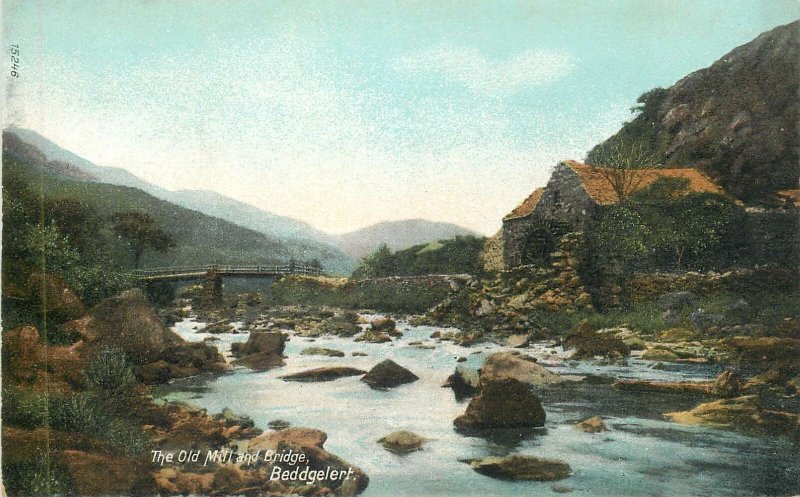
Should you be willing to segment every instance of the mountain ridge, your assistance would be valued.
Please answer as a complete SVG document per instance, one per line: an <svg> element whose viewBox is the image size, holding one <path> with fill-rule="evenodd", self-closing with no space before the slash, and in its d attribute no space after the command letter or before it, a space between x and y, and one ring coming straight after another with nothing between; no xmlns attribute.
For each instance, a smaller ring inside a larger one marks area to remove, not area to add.
<svg viewBox="0 0 800 497"><path fill-rule="evenodd" d="M329 242L326 234L301 221L271 213L250 205L209 190L185 190L171 191L149 183L122 168L99 166L61 147L34 131L16 127L10 127L3 131L4 153L9 153L29 163L38 165L54 174L76 181L93 182L135 188L164 201L256 231L286 246L291 258L302 260L319 259L327 271L337 274L349 274L355 267L355 261Z"/></svg>

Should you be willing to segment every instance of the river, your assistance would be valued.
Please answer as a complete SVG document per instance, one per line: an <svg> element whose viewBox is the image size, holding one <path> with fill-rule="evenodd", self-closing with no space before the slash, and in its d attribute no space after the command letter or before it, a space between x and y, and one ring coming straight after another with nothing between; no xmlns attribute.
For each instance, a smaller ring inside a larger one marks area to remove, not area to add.
<svg viewBox="0 0 800 497"><path fill-rule="evenodd" d="M619 392L611 386L571 382L549 387L539 393L548 418L545 427L524 432L506 431L468 437L453 430L452 420L465 410L468 400L457 402L451 390L440 386L453 371L459 356L467 357L465 364L477 368L490 353L505 349L494 344L466 348L428 338L439 327L411 326L402 321L397 324L404 336L390 343L376 344L354 342L352 338L324 337L314 339L292 336L285 349L286 365L263 373L241 368L217 377L178 381L160 394L164 399L185 401L214 413L228 407L236 413L250 416L261 429L274 419L286 420L294 426L319 428L329 435L324 448L365 471L371 480L363 496L478 496L561 495L605 497L628 496L731 496L792 495L800 492L800 477L796 463L799 448L787 439L748 436L721 430L675 424L662 420L662 412L691 408L701 399L686 396L640 395ZM539 343L525 351L558 373L571 376L594 374L626 378L666 380L707 380L719 374L719 367L699 365L670 365L668 369L652 369L652 363L631 356L626 366L601 366L592 361L567 361L562 351ZM460 459L514 453L561 459L571 465L573 476L558 482L512 482L493 479L476 473ZM419 375L419 381L386 391L372 390L357 377L317 383L284 382L279 376L321 366L342 365L367 370L387 357ZM394 430L409 430L432 440L420 451L400 456L386 451L376 440ZM587 434L574 428L574 422L596 415L602 416L610 430L600 434ZM175 325L175 330L188 341L201 341L209 335L193 328L204 326L189 318ZM302 356L299 351L311 345L342 350L346 357ZM214 335L221 340L214 342L229 359L231 343L247 340L247 333ZM407 345L414 340L436 347L430 349ZM369 354L364 357L351 357L353 350Z"/></svg>

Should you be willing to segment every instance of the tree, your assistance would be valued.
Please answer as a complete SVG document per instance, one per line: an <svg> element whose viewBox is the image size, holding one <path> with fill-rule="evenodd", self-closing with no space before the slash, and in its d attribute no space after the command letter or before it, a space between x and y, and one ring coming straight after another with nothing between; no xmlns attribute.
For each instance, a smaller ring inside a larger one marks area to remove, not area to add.
<svg viewBox="0 0 800 497"><path fill-rule="evenodd" d="M615 192L620 202L641 188L645 177L641 170L656 168L661 166L658 160L658 155L648 150L642 143L633 141L619 141L607 145L605 144L594 152L594 159L593 170L604 178Z"/></svg>
<svg viewBox="0 0 800 497"><path fill-rule="evenodd" d="M113 229L117 236L126 240L134 259L134 267L138 268L140 259L145 250L152 249L161 252L165 252L175 245L173 238L159 227L158 223L149 214L133 211L118 212L112 216Z"/></svg>
<svg viewBox="0 0 800 497"><path fill-rule="evenodd" d="M99 242L97 230L101 223L101 219L95 208L84 202L74 199L67 198L46 200L44 204L44 211L46 220L55 225L84 256L95 256L95 249Z"/></svg>
<svg viewBox="0 0 800 497"><path fill-rule="evenodd" d="M357 278L371 278L389 276L396 274L397 265L390 248L384 243L370 255L366 256L361 260L359 265L352 275Z"/></svg>

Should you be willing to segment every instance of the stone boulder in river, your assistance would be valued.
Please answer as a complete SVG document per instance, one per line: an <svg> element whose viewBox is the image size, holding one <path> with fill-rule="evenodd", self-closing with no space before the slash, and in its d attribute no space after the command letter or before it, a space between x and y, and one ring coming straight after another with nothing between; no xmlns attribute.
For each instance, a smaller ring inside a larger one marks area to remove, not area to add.
<svg viewBox="0 0 800 497"><path fill-rule="evenodd" d="M571 469L569 465L562 461L522 455L511 455L504 457L489 457L477 459L467 459L461 461L468 463L477 472L495 478L509 480L522 480L549 481L565 479L571 475Z"/></svg>
<svg viewBox="0 0 800 497"><path fill-rule="evenodd" d="M402 430L388 434L377 441L387 450L394 453L402 454L411 452L421 450L423 445L430 440L409 431Z"/></svg>
<svg viewBox="0 0 800 497"><path fill-rule="evenodd" d="M596 417L589 418L580 422L576 423L576 428L584 432L589 433L598 433L609 430L600 416L594 416Z"/></svg>
<svg viewBox="0 0 800 497"><path fill-rule="evenodd" d="M532 392L529 385L513 378L507 378L489 382L483 382L481 386L481 393L470 401L465 413L455 419L454 424L456 428L461 430L499 428L537 427L544 425L546 415L537 396Z"/></svg>
<svg viewBox="0 0 800 497"><path fill-rule="evenodd" d="M345 356L344 352L337 350L328 348L320 347L307 347L301 351L301 355L320 355L332 357L343 357Z"/></svg>
<svg viewBox="0 0 800 497"><path fill-rule="evenodd" d="M517 352L497 352L488 357L481 368L480 379L480 385L510 378L531 385L541 385L558 383L565 381L563 377L550 371L546 368L536 363L535 359Z"/></svg>
<svg viewBox="0 0 800 497"><path fill-rule="evenodd" d="M264 370L283 365L283 358L282 354L285 347L286 337L283 333L277 332L251 332L246 343L236 343L232 344L231 349L232 353L237 357L236 363L257 370Z"/></svg>
<svg viewBox="0 0 800 497"><path fill-rule="evenodd" d="M393 319L389 318L375 318L370 321L370 328L375 331L380 332L386 332L388 333L394 331L396 328L396 323Z"/></svg>
<svg viewBox="0 0 800 497"><path fill-rule="evenodd" d="M691 425L697 425L734 430L747 433L763 433L788 436L797 439L800 435L800 415L795 413L773 410L763 406L760 399L755 395L732 398L725 398L715 401L700 404L691 410L665 413L665 417L676 423Z"/></svg>
<svg viewBox="0 0 800 497"><path fill-rule="evenodd" d="M449 376L441 386L447 388L452 388L456 398L458 400L474 396L479 392L478 386L479 380L479 372L461 365L455 367L455 372Z"/></svg>
<svg viewBox="0 0 800 497"><path fill-rule="evenodd" d="M600 356L612 358L618 358L630 356L630 348L619 338L610 334L600 333L591 326L587 321L583 321L563 339L562 348L566 350L571 348L575 349L571 359L591 359L596 356Z"/></svg>
<svg viewBox="0 0 800 497"><path fill-rule="evenodd" d="M373 367L361 380L369 385L372 389L385 389L416 381L420 378L405 368L397 364L391 360L387 359Z"/></svg>
<svg viewBox="0 0 800 497"><path fill-rule="evenodd" d="M366 371L348 367L321 367L279 377L285 381L312 382L318 382L331 381L343 377L364 375Z"/></svg>

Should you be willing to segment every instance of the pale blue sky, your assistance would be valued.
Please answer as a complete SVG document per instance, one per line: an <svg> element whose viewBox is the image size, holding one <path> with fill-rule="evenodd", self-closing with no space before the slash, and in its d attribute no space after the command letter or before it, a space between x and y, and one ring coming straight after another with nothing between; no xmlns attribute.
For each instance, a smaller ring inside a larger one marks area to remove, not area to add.
<svg viewBox="0 0 800 497"><path fill-rule="evenodd" d="M799 17L795 0L731 1L446 1L393 2L383 1L93 1L4 0L5 44L18 43L22 51L21 79L8 82L6 123L34 129L58 144L101 165L122 167L163 188L208 188L279 214L294 216L327 231L344 232L386 219L424 218L457 223L488 235L499 227L501 218L535 187L543 184L558 159L582 158L589 148L618 129L638 95L656 86L668 86L766 30Z"/></svg>

